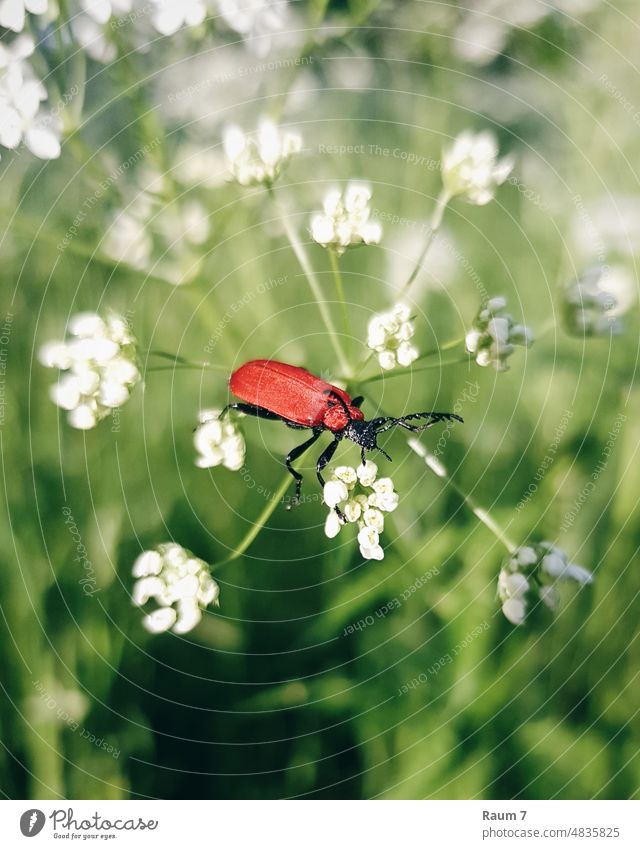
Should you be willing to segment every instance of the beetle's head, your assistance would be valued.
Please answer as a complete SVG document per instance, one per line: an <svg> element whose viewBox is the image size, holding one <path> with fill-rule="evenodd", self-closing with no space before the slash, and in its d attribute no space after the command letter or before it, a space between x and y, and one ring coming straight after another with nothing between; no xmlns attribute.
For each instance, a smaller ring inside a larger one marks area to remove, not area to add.
<svg viewBox="0 0 640 849"><path fill-rule="evenodd" d="M359 445L365 450L381 450L377 444L378 426L378 421L374 420L368 421L363 420L359 421L354 421L350 422L345 431L345 436L352 441Z"/></svg>

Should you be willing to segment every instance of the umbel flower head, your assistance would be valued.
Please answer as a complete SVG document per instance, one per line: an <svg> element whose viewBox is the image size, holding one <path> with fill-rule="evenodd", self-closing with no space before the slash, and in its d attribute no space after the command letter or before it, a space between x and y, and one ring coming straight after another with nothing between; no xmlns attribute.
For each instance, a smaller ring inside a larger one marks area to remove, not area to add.
<svg viewBox="0 0 640 849"><path fill-rule="evenodd" d="M314 241L326 248L334 250L338 255L342 255L349 247L377 244L382 237L382 228L379 223L370 221L370 211L371 189L367 184L359 182L349 182L343 195L337 188L326 195L323 205L323 212L313 216L311 220L311 235Z"/></svg>
<svg viewBox="0 0 640 849"><path fill-rule="evenodd" d="M68 412L68 421L73 427L84 430L92 428L115 408L122 406L129 398L133 388L140 380L140 373L136 364L136 343L125 319L115 314L105 319L94 313L79 313L70 320L68 327L69 338L61 342L50 342L41 347L39 354L40 362L47 367L59 369L63 372L58 382L51 389L51 397L55 404Z"/></svg>
<svg viewBox="0 0 640 849"><path fill-rule="evenodd" d="M330 508L325 524L325 534L330 538L336 537L344 524L356 524L359 530L357 537L361 553L364 558L380 560L384 559L384 552L379 542L380 536L384 529L384 514L394 511L398 505L399 499L390 478L377 478L377 465L370 460L356 468L342 465L336 468L325 485L323 495L325 504ZM338 507L344 519L336 512Z"/></svg>
<svg viewBox="0 0 640 849"><path fill-rule="evenodd" d="M194 445L198 454L195 462L199 468L208 468L221 465L232 471L237 471L243 466L246 452L246 445L244 437L236 421L227 415L223 421L219 419L220 409L207 409L200 412L198 418L198 424L194 433Z"/></svg>
<svg viewBox="0 0 640 849"><path fill-rule="evenodd" d="M565 321L568 331L574 335L590 337L621 333L623 328L620 317L634 300L634 281L625 268L597 265L590 268L569 286L563 293L563 309Z"/></svg>
<svg viewBox="0 0 640 849"><path fill-rule="evenodd" d="M442 168L443 185L450 196L462 196L467 202L477 205L485 205L493 199L497 187L505 182L515 164L512 157L504 157L498 160L498 146L494 135L488 131L477 133L466 131L456 137L452 145L443 153Z"/></svg>
<svg viewBox="0 0 640 849"><path fill-rule="evenodd" d="M506 310L507 303L505 297L494 297L479 312L470 331L466 335L466 349L473 354L478 365L485 367L490 366L499 372L508 370L507 360L513 353L516 346L530 347L534 340L533 332L523 325L517 324Z"/></svg>
<svg viewBox="0 0 640 849"><path fill-rule="evenodd" d="M559 602L559 596L556 586L557 582L573 581L581 585L593 582L592 574L582 566L570 563L566 553L548 541L519 547L503 564L498 579L498 596L502 604L502 610L506 618L513 624L518 625L523 623L532 608L540 602L553 611L557 609Z"/></svg>
<svg viewBox="0 0 640 849"><path fill-rule="evenodd" d="M408 306L402 303L397 303L390 311L376 314L370 320L368 325L367 346L376 353L381 367L386 370L392 369L397 365L408 367L418 356L418 350L410 343L414 333L414 325L410 318L410 310Z"/></svg>
<svg viewBox="0 0 640 849"><path fill-rule="evenodd" d="M210 574L208 565L189 551L176 543L166 543L141 553L133 564L132 575L137 579L132 590L132 599L134 604L141 607L152 599L156 600L160 607L143 617L142 625L152 633L160 633L171 629L174 633L183 634L193 629L202 619L201 609L211 604L218 606L219 587Z"/></svg>
<svg viewBox="0 0 640 849"><path fill-rule="evenodd" d="M264 117L259 124L255 138L247 136L238 126L229 126L224 133L223 143L230 173L233 179L243 186L260 185L271 186L280 174L292 156L302 149L302 139L298 134L280 130L274 123Z"/></svg>

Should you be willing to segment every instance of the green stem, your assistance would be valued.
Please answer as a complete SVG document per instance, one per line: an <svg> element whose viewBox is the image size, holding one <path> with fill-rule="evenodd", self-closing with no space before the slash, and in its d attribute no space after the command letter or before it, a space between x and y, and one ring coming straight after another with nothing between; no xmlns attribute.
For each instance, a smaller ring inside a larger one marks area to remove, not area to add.
<svg viewBox="0 0 640 849"><path fill-rule="evenodd" d="M400 376L408 376L425 371L462 363L469 362L469 355L449 360L435 362L416 368L411 367L398 370L383 372L371 376L357 381L357 385L359 385Z"/></svg>
<svg viewBox="0 0 640 849"><path fill-rule="evenodd" d="M400 297L405 297L413 283L422 269L424 261L433 242L433 240L442 222L445 210L447 205L451 199L451 194L443 187L439 193L431 219L429 233L421 252L412 271L400 292Z"/></svg>
<svg viewBox="0 0 640 849"><path fill-rule="evenodd" d="M244 553L255 539L279 504L281 503L286 491L292 483L291 475L288 472L283 478L273 497L268 503L262 511L251 528L226 559L216 564L216 568L220 567L236 560Z"/></svg>
<svg viewBox="0 0 640 849"><path fill-rule="evenodd" d="M270 188L269 193L277 212L278 217L285 231L287 237L306 278L329 336L339 363L340 370L346 374L352 373L343 350L320 286L317 278L312 268L305 248L291 224L287 216L276 199L272 188Z"/></svg>
<svg viewBox="0 0 640 849"><path fill-rule="evenodd" d="M146 352L148 356L154 356L171 360L177 366L190 368L207 369L215 370L230 373L231 370L224 366L215 364L205 361L194 361L172 353L154 349ZM154 370L159 370L163 368L171 368L169 367L152 367L147 371Z"/></svg>
<svg viewBox="0 0 640 849"><path fill-rule="evenodd" d="M329 254L336 290L337 296L341 306L343 325L343 329L346 337L347 353L349 353L352 335L351 332L347 305L341 273L337 253L333 250L329 248Z"/></svg>
<svg viewBox="0 0 640 849"><path fill-rule="evenodd" d="M423 446L416 437L408 438L408 445L424 462L427 467L438 477L446 481L449 486L456 492L474 514L494 535L505 547L511 555L517 550L516 544L509 538L504 530L487 511L478 504L473 497L464 492L448 473L442 463Z"/></svg>

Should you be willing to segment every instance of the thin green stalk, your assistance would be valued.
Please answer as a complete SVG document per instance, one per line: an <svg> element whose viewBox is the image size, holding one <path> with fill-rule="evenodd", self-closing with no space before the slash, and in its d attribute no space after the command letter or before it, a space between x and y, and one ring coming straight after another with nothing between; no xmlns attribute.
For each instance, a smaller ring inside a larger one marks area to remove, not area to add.
<svg viewBox="0 0 640 849"><path fill-rule="evenodd" d="M240 557L248 548L255 539L266 523L278 505L281 503L286 491L292 483L292 478L287 471L273 497L267 504L260 514L251 528L237 545L226 559L216 564L216 568L234 561Z"/></svg>
<svg viewBox="0 0 640 849"><path fill-rule="evenodd" d="M346 374L350 374L351 370L342 348L341 343L326 303L318 280L312 268L305 248L280 205L276 199L272 189L269 189L269 194L272 199L282 226L306 278L329 336L339 363L340 370Z"/></svg>
<svg viewBox="0 0 640 849"><path fill-rule="evenodd" d="M332 270L338 299L341 305L343 325L343 328L346 338L347 353L349 354L351 339L352 338L348 311L344 288L337 253L333 250L329 249L329 253Z"/></svg>
<svg viewBox="0 0 640 849"><path fill-rule="evenodd" d="M436 205L431 218L429 234L413 269L401 290L400 297L405 297L413 283L422 269L423 264L437 232L441 225L445 210L447 205L451 199L451 194L443 187L440 192L436 201Z"/></svg>
<svg viewBox="0 0 640 849"><path fill-rule="evenodd" d="M207 361L194 361L179 355L168 352L153 349L146 352L149 356L154 356L170 360L177 366L189 368L208 369L221 371L230 373L231 370L224 366L211 363ZM162 368L172 368L170 367L152 367L148 370L159 370Z"/></svg>
<svg viewBox="0 0 640 849"><path fill-rule="evenodd" d="M469 355L464 355L466 356L453 359L427 364L417 368L410 367L405 369L382 372L360 380L356 382L357 386L385 379L401 376L410 376L414 374L447 366L464 363L469 361Z"/></svg>
<svg viewBox="0 0 640 849"><path fill-rule="evenodd" d="M408 438L408 445L424 462L427 467L438 477L444 480L461 498L478 519L484 524L505 547L511 555L517 550L517 545L509 538L504 530L487 511L478 504L473 497L464 492L449 474L441 462L424 447L416 437Z"/></svg>

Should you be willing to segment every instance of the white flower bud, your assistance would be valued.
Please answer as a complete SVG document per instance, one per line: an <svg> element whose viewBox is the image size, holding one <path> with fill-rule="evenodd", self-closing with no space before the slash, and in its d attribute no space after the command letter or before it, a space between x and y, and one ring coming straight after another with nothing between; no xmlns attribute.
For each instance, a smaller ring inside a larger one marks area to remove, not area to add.
<svg viewBox="0 0 640 849"><path fill-rule="evenodd" d="M145 616L142 621L143 627L151 633L156 634L162 633L170 629L176 620L177 615L175 610L170 607L160 608Z"/></svg>
<svg viewBox="0 0 640 849"><path fill-rule="evenodd" d="M382 229L378 222L369 222L370 211L369 204L371 192L367 185L352 182L348 184L343 197L336 189L326 194L323 206L323 213L318 213L313 216L310 223L311 238L322 246L333 250L341 256L349 247L365 244L369 245L378 243L382 235Z"/></svg>
<svg viewBox="0 0 640 849"><path fill-rule="evenodd" d="M442 169L443 184L451 196L459 195L472 204L483 205L492 200L495 195L496 188L506 180L513 167L513 160L509 157L498 160L498 146L493 134L487 131L478 133L467 131L460 134L443 154Z"/></svg>
<svg viewBox="0 0 640 849"><path fill-rule="evenodd" d="M325 535L329 538L333 538L338 535L342 526L342 522L333 508L328 514L325 523L324 529Z"/></svg>
<svg viewBox="0 0 640 849"><path fill-rule="evenodd" d="M324 485L323 496L325 504L331 508L334 508L342 502L347 500L348 496L348 491L347 487L343 482L335 480L336 481L329 481Z"/></svg>

